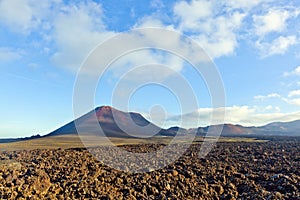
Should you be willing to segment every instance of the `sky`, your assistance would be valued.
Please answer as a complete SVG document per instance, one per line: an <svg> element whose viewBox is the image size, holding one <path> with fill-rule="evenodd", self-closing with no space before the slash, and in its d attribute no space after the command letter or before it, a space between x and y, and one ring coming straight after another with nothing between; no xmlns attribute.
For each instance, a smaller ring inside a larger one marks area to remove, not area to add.
<svg viewBox="0 0 300 200"><path fill-rule="evenodd" d="M133 73L125 79L125 83L152 77L153 81L170 79L167 68L186 78L195 92L198 107L187 112L181 112L178 102L178 94L173 94L168 88L153 84L138 88L127 101L129 110L139 112L156 124L167 127L179 124L187 129L196 125L191 123L199 119L199 125L209 125L213 111L221 116L224 108L226 113L224 122L249 126L257 126L277 121L289 121L300 119L300 0L225 0L173 1L154 0L150 1L131 0L91 1L93 0L76 1L50 0L46 1L26 0L0 0L0 117L0 137L22 137L37 134L44 135L74 119L73 102L73 94L79 70L92 51L100 44L124 32L139 28L160 28L175 31L189 37L201 47L217 68L222 80L226 95L224 107L213 108L210 95L204 78L196 75L191 66L178 56L155 49L137 51L122 57L104 74L95 92L94 106L113 105L112 98L113 89L123 75L135 66L154 63L169 66L164 69L149 65L145 67L146 71L141 74ZM187 120L183 123L179 123L181 113ZM165 38L158 38L158 42L164 42ZM118 48L118 44L109 49ZM188 105L188 100L182 103Z"/></svg>

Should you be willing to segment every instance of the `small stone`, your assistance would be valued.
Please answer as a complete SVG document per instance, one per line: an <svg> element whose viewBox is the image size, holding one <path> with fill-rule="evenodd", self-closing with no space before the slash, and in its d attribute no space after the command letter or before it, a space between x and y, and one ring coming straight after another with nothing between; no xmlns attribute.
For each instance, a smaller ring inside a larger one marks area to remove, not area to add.
<svg viewBox="0 0 300 200"><path fill-rule="evenodd" d="M36 193L44 194L47 193L47 192L51 185L50 179L47 173L44 173L46 172L42 170L38 170L37 173L37 178L36 176L32 184L33 189L37 192Z"/></svg>
<svg viewBox="0 0 300 200"><path fill-rule="evenodd" d="M171 188L169 184L167 184L165 188L166 190L170 190Z"/></svg>
<svg viewBox="0 0 300 200"><path fill-rule="evenodd" d="M276 192L275 195L277 198L281 199L282 198L282 194L280 192Z"/></svg>
<svg viewBox="0 0 300 200"><path fill-rule="evenodd" d="M151 187L152 194L158 194L159 192L157 188L155 187Z"/></svg>
<svg viewBox="0 0 300 200"><path fill-rule="evenodd" d="M227 188L236 189L236 187L233 183L229 183L227 186L229 187Z"/></svg>
<svg viewBox="0 0 300 200"><path fill-rule="evenodd" d="M220 195L224 193L224 190L222 186L220 185L213 185L214 190Z"/></svg>
<svg viewBox="0 0 300 200"><path fill-rule="evenodd" d="M173 170L172 173L173 176L177 176L178 174L179 173L175 170Z"/></svg>

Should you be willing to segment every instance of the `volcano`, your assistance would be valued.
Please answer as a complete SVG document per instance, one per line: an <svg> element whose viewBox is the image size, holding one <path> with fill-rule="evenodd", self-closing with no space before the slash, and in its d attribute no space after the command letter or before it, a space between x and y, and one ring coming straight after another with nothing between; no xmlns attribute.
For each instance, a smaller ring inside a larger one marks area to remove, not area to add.
<svg viewBox="0 0 300 200"><path fill-rule="evenodd" d="M100 106L77 119L61 127L45 136L54 136L74 134L83 134L102 135L108 137L140 137L163 136L172 136L176 135L177 130L169 129L163 129L150 122L141 115L141 114L133 112L125 112L121 111L109 106Z"/></svg>

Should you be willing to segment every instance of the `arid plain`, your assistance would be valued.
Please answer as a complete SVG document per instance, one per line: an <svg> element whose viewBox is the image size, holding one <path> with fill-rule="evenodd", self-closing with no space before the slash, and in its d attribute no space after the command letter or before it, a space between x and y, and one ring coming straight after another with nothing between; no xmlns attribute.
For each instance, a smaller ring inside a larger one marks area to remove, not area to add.
<svg viewBox="0 0 300 200"><path fill-rule="evenodd" d="M120 171L105 165L90 153L83 145L78 137L72 136L59 136L12 143L1 144L0 165L0 199L7 199L299 199L300 193L300 139L295 137L283 139L275 137L268 140L257 140L253 138L221 138L217 144L205 158L200 158L198 154L203 138L197 138L186 152L175 162L158 170L145 173L134 173ZM110 140L120 147L130 152L137 152L144 153L163 148L171 139L167 138L155 138L150 140L136 139L113 138ZM100 153L105 150L105 143L93 149ZM92 136L90 146L95 146Z"/></svg>

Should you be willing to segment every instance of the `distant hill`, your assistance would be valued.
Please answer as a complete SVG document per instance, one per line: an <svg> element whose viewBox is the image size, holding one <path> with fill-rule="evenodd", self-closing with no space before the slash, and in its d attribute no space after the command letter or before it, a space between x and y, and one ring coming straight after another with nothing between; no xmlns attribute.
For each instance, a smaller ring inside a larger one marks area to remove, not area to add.
<svg viewBox="0 0 300 200"><path fill-rule="evenodd" d="M94 110L77 119L71 122L45 136L53 136L71 134L77 134L77 130L75 124L79 127L80 131L89 134L99 134L99 125L107 137L148 137L153 135L153 132L157 134L154 136L172 136L176 135L176 131L169 129L162 129L145 119L142 115L138 113L129 112L124 112L116 109L109 106L101 106L103 107L98 107Z"/></svg>
<svg viewBox="0 0 300 200"><path fill-rule="evenodd" d="M167 131L183 134L187 134L188 132L188 130L177 126L173 127L169 127L171 128L167 129Z"/></svg>
<svg viewBox="0 0 300 200"><path fill-rule="evenodd" d="M30 136L30 137L17 138L13 138L1 139L0 137L0 143L6 143L15 142L29 140L41 138L42 136L41 137L38 133L37 135Z"/></svg>
<svg viewBox="0 0 300 200"><path fill-rule="evenodd" d="M257 127L247 127L239 125L228 124L224 124L222 132L222 136L244 136L249 135L270 136L300 136L300 120L295 120L297 121L287 122L276 122L268 124L263 126ZM209 128L213 129L223 125L213 125L212 126L200 127L196 128L197 130L197 135L204 136L207 134ZM188 129L191 130L196 130L194 129Z"/></svg>
<svg viewBox="0 0 300 200"><path fill-rule="evenodd" d="M208 133L209 129L211 129L213 133L214 130L220 130L222 127L222 133L220 133L224 136L235 135L243 135L251 133L251 131L249 128L241 126L241 125L226 124L222 125L221 124L219 125L215 125L203 127L193 128L188 130L189 132L197 130L196 131L198 136L204 136Z"/></svg>
<svg viewBox="0 0 300 200"><path fill-rule="evenodd" d="M297 121L287 122L276 122L268 124L264 126L258 127L252 131L256 134L267 135L272 135L291 136L300 136L300 120L295 120Z"/></svg>

